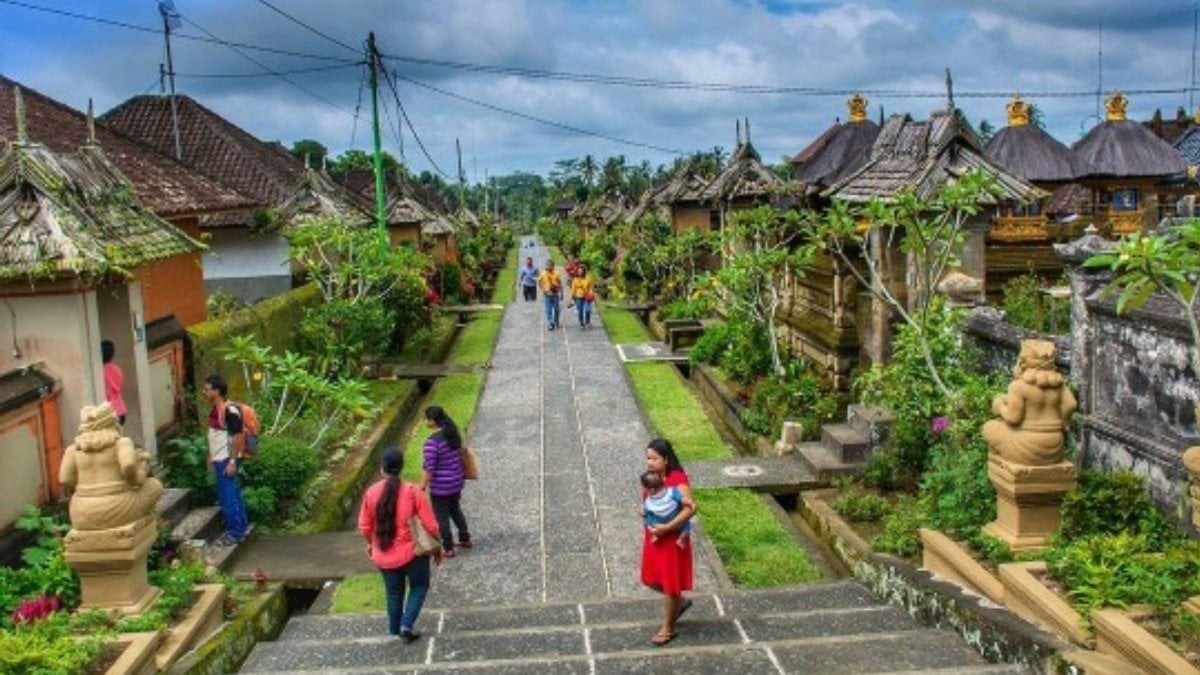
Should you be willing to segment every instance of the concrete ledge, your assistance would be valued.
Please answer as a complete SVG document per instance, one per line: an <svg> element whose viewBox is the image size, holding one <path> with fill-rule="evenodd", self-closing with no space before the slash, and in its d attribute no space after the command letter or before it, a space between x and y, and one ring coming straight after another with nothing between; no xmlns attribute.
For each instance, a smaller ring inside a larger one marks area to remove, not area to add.
<svg viewBox="0 0 1200 675"><path fill-rule="evenodd" d="M920 532L923 548L923 567L939 577L955 582L965 589L986 597L999 604L1003 602L1004 588L999 579L977 561L955 541L939 531L922 528Z"/></svg>
<svg viewBox="0 0 1200 675"><path fill-rule="evenodd" d="M184 654L214 632L222 622L226 589L223 584L201 584L194 589L200 596L182 620L175 626L169 629L166 638L157 652L155 659L159 670L166 670Z"/></svg>
<svg viewBox="0 0 1200 675"><path fill-rule="evenodd" d="M1064 670L1069 673L1083 673L1087 675L1145 675L1145 671L1121 659L1113 657L1090 650L1080 649L1065 652L1061 655L1064 662Z"/></svg>
<svg viewBox="0 0 1200 675"><path fill-rule="evenodd" d="M1092 619L1096 635L1097 650L1102 653L1128 662L1147 673L1169 675L1200 675L1200 671L1169 647L1143 628L1134 619L1140 612L1111 609L1101 609L1092 614Z"/></svg>
<svg viewBox="0 0 1200 675"><path fill-rule="evenodd" d="M131 633L123 634L116 640L116 644L125 646L120 655L106 671L104 675L152 675L159 672L155 657L158 648L163 639L162 631Z"/></svg>
<svg viewBox="0 0 1200 675"><path fill-rule="evenodd" d="M1044 632L986 598L964 590L954 583L935 579L932 574L896 557L877 553L842 520L817 493L805 493L798 507L801 514L813 529L843 561L858 580L870 587L875 594L904 609L914 618L924 625L951 629L988 661L1016 664L1038 673L1057 673L1061 654L1070 645L1054 635Z"/></svg>
<svg viewBox="0 0 1200 675"><path fill-rule="evenodd" d="M257 642L276 638L287 622L289 613L287 601L282 585L274 585L267 590L241 607L236 615L200 646L180 658L166 673L173 675L219 675L236 671L249 654Z"/></svg>
<svg viewBox="0 0 1200 675"><path fill-rule="evenodd" d="M1076 644L1090 648L1094 647L1094 639L1084 626L1083 618L1067 601L1044 584L1037 576L1046 572L1046 563L1041 561L1008 563L999 566L999 578L1004 587L1005 605L1024 619L1065 636Z"/></svg>

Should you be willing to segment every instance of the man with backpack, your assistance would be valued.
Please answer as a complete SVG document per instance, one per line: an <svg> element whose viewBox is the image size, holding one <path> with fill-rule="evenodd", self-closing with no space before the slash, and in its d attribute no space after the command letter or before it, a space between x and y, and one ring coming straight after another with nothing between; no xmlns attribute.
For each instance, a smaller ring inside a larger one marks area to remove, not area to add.
<svg viewBox="0 0 1200 675"><path fill-rule="evenodd" d="M237 476L239 461L245 457L247 437L245 420L247 416L240 405L227 400L228 386L224 378L215 373L206 378L203 388L204 395L212 406L207 420L208 462L215 472L217 494L226 530L217 541L218 545L229 546L242 542L249 529L249 523Z"/></svg>

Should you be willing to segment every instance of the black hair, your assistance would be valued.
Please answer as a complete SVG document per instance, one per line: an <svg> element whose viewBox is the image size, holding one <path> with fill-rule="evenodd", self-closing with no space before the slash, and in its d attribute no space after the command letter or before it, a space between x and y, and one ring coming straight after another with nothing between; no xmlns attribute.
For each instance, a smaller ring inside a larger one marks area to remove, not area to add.
<svg viewBox="0 0 1200 675"><path fill-rule="evenodd" d="M647 446L648 449L652 450L666 461L666 473L670 473L673 470L682 470L682 466L674 450L672 445L668 440L661 438L654 438Z"/></svg>
<svg viewBox="0 0 1200 675"><path fill-rule="evenodd" d="M657 490L665 484L662 476L656 472L652 471L645 471L640 478L642 486L647 490Z"/></svg>
<svg viewBox="0 0 1200 675"><path fill-rule="evenodd" d="M424 412L424 417L433 422L438 426L443 437L450 446L454 449L462 449L462 438L458 428L441 406L428 406Z"/></svg>
<svg viewBox="0 0 1200 675"><path fill-rule="evenodd" d="M213 389L219 392L222 398L227 398L228 392L228 385L225 379L221 375L213 373L206 377L205 382L207 384Z"/></svg>
<svg viewBox="0 0 1200 675"><path fill-rule="evenodd" d="M105 339L101 341L101 348L102 362L107 363L111 362L115 355L115 345L111 340Z"/></svg>
<svg viewBox="0 0 1200 675"><path fill-rule="evenodd" d="M385 475L386 484L382 495L375 508L375 524L374 533L378 541L379 549L385 551L391 548L396 536L397 527L396 516L400 482L399 476L403 466L403 456L396 445L390 445L384 449L381 458L381 468Z"/></svg>

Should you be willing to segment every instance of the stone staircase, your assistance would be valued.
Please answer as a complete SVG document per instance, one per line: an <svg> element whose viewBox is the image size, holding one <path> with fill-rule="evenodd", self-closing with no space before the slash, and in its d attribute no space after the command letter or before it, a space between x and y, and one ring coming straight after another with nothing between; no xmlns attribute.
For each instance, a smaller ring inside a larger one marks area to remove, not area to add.
<svg viewBox="0 0 1200 675"><path fill-rule="evenodd" d="M890 413L877 408L853 404L847 408L847 422L822 425L821 441L794 443L794 450L797 457L807 466L820 482L827 482L835 476L860 473L865 467L871 451L886 440L891 421ZM789 445L786 431L785 438L780 441L780 445Z"/></svg>
<svg viewBox="0 0 1200 675"><path fill-rule="evenodd" d="M276 642L259 643L239 671L261 673L415 673L467 671L477 673L735 673L741 675L791 673L972 673L977 675L1025 672L1012 665L988 665L953 632L923 628L899 609L882 603L856 582L841 582L794 588L693 596L694 606L680 622L678 638L665 647L653 647L648 640L655 630L662 601L653 598L464 609L425 609L417 628L424 636L412 645L385 635L385 617L380 614L293 617Z"/></svg>
<svg viewBox="0 0 1200 675"><path fill-rule="evenodd" d="M223 570L229 565L239 546L220 546L216 541L224 531L219 506L190 507L190 490L181 488L165 488L157 507L159 518L164 521L170 529L170 541L179 546L198 549L197 554L203 557L206 563Z"/></svg>

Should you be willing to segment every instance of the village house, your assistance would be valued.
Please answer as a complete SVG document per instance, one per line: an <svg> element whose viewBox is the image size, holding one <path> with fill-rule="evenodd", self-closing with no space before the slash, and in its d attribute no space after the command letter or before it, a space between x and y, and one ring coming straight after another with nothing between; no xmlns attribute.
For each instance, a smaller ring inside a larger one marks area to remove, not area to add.
<svg viewBox="0 0 1200 675"><path fill-rule="evenodd" d="M389 241L392 246L406 245L429 254L439 261L457 260L458 254L455 236L459 228L456 221L474 219L474 215L465 210L455 214L450 214L451 208L434 194L408 179L389 171L385 176L385 187L387 194L385 217ZM347 189L358 195L368 204L375 204L375 183L373 171L352 170L344 178L343 183Z"/></svg>
<svg viewBox="0 0 1200 675"><path fill-rule="evenodd" d="M115 361L125 372L124 398L129 408L123 430L141 447L154 451L157 425L148 349L142 274L147 266L179 255L197 253L202 245L146 208L123 173L108 159L91 124L82 146L70 152L56 152L28 135L19 88L15 87L15 134L0 158L0 296L0 326L6 346L0 353L0 445L4 450L4 464L0 476L0 529L11 523L22 504L41 504L59 495L57 479L64 439L75 437L81 407L106 401L100 342L107 338L115 344Z"/></svg>
<svg viewBox="0 0 1200 675"><path fill-rule="evenodd" d="M320 173L289 154L281 145L263 142L188 96L176 96L177 111L182 163L197 172L248 197L254 204L241 209L202 216L199 223L210 249L204 255L204 282L209 292L224 291L245 302L253 302L292 289L294 272L282 230L304 215L333 216L350 223L365 223L366 215L358 199L336 183L316 176ZM176 153L170 99L164 96L137 96L122 103L101 118L103 123L171 157ZM313 212L297 209L302 204Z"/></svg>
<svg viewBox="0 0 1200 675"><path fill-rule="evenodd" d="M710 204L716 208L717 218L709 227L714 230L723 229L732 215L738 211L768 204L779 206L790 206L793 201L787 194L787 183L764 164L758 152L751 144L748 120L746 126L746 140L738 144L728 162L713 180L706 185L699 196L701 202Z"/></svg>
<svg viewBox="0 0 1200 675"><path fill-rule="evenodd" d="M692 166L684 166L678 169L659 194L660 203L664 204L668 212L672 233L678 235L693 229L705 233L718 231L720 227L720 212L715 206L705 201L702 197L703 193L709 182Z"/></svg>
<svg viewBox="0 0 1200 675"><path fill-rule="evenodd" d="M868 118L868 100L859 93L847 100L847 122L836 121L792 159L792 180L804 186L808 192L819 193L858 170L869 160L872 147L881 127Z"/></svg>

